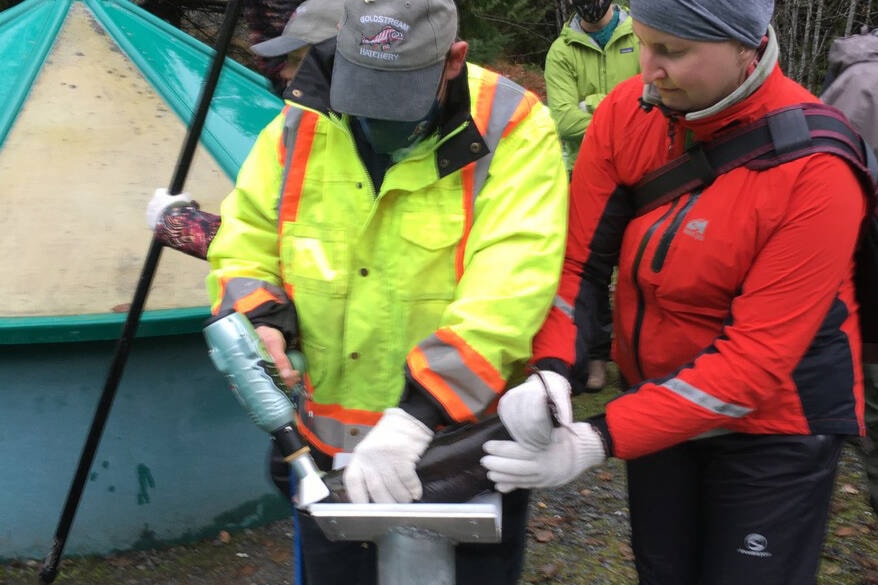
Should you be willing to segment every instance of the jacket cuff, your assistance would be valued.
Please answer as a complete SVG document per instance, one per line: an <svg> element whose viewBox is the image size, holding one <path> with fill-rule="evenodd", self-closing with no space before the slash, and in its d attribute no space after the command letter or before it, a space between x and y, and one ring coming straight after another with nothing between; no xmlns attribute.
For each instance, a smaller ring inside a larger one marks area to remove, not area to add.
<svg viewBox="0 0 878 585"><path fill-rule="evenodd" d="M557 358L543 358L538 360L534 363L534 367L539 370L550 371L557 373L567 379L570 379L571 368L562 360Z"/></svg>
<svg viewBox="0 0 878 585"><path fill-rule="evenodd" d="M605 451L607 457L615 456L614 451L614 447L612 439L606 420L606 414L600 414L589 418L585 421L592 425L597 433L600 435Z"/></svg>
<svg viewBox="0 0 878 585"><path fill-rule="evenodd" d="M398 407L423 423L429 428L434 430L439 427L454 422L428 391L410 377L408 369L406 366L406 385L399 403Z"/></svg>
<svg viewBox="0 0 878 585"><path fill-rule="evenodd" d="M244 314L255 327L263 325L280 330L284 335L288 348L296 347L298 344L298 338L299 334L297 313L293 302L281 303L267 302Z"/></svg>

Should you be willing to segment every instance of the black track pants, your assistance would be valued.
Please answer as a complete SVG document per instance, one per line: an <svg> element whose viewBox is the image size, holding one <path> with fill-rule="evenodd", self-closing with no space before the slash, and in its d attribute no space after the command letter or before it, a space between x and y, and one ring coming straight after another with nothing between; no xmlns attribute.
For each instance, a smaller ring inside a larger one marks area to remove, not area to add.
<svg viewBox="0 0 878 585"><path fill-rule="evenodd" d="M835 476L844 437L836 436L796 436L731 434L689 442L627 463L633 551L641 585L815 585Z"/></svg>

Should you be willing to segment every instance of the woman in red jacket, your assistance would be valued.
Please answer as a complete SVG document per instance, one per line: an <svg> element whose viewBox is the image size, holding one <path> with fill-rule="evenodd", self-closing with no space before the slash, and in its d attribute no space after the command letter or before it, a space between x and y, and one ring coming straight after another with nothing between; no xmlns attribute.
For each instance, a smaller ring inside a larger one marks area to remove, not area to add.
<svg viewBox="0 0 878 585"><path fill-rule="evenodd" d="M853 254L867 202L864 191L846 161L821 152L761 171L740 167L717 177L711 184L633 218L628 187L683 153L689 147L786 105L819 100L783 74L777 63L777 40L769 24L774 4L768 0L631 0L630 7L641 49L641 75L617 86L596 111L572 176L568 249L559 296L535 344L534 362L542 371L505 395L498 410L514 441L486 442L483 463L500 490L562 485L610 455L627 460L633 550L641 585L717 585L721 584L806 585L815 583L834 477L844 437L863 433L863 399L859 333L853 283ZM614 266L618 266L615 297L613 358L630 389L607 405L605 413L586 422L571 422L568 381L585 362L597 298L606 292ZM543 408L547 389L562 413L560 427L554 429Z"/></svg>

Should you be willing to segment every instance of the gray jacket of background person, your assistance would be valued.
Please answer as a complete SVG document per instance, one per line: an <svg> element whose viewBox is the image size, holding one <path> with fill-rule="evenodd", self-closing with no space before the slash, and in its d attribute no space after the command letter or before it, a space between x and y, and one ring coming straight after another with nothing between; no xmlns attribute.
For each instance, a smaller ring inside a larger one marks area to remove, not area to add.
<svg viewBox="0 0 878 585"><path fill-rule="evenodd" d="M829 52L828 86L820 97L824 102L841 110L878 155L878 28L869 33L856 35L835 40ZM872 346L864 346L865 420L868 433L862 442L871 505L878 515L878 349Z"/></svg>
<svg viewBox="0 0 878 585"><path fill-rule="evenodd" d="M834 40L829 53L829 68L827 76L832 80L821 96L823 101L842 110L854 126L878 154L878 28L869 33L856 35Z"/></svg>

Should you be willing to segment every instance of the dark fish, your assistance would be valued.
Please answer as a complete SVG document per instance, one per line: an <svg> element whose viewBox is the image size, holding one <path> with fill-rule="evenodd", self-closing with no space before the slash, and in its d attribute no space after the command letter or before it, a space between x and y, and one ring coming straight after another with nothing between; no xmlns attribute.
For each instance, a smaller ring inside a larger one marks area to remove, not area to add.
<svg viewBox="0 0 878 585"><path fill-rule="evenodd" d="M507 440L511 438L498 416L494 415L480 422L447 427L437 433L416 467L423 488L422 503L460 503L465 502L482 493L493 489L493 484L487 477L485 468L481 466L480 460L483 455L482 445L489 440ZM331 495L322 502L345 503L349 502L342 478L343 470L333 470L323 477Z"/></svg>

